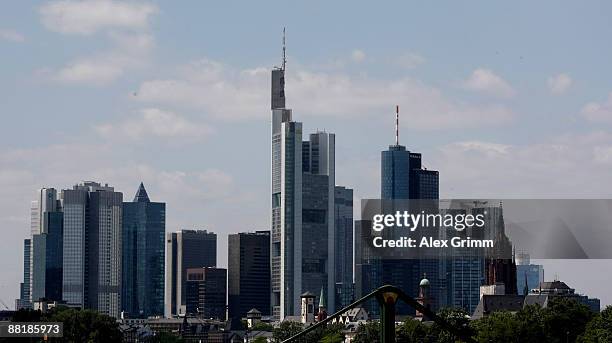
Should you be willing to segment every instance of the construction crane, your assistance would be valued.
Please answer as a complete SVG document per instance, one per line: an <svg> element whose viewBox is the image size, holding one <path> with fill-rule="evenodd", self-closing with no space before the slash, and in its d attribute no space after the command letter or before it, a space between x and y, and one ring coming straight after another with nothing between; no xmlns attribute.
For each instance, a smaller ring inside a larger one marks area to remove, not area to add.
<svg viewBox="0 0 612 343"><path fill-rule="evenodd" d="M6 303L0 298L0 304L2 304L6 310L10 310L10 309Z"/></svg>

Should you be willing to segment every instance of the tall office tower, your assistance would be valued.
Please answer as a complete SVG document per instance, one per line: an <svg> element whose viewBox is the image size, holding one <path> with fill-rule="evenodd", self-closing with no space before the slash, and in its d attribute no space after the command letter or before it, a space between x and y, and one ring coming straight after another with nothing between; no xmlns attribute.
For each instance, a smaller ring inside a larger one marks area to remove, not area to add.
<svg viewBox="0 0 612 343"><path fill-rule="evenodd" d="M70 304L94 310L115 317L119 316L121 306L122 230L122 205L123 195L112 187L94 182L88 181L77 185L70 189L62 190L61 198L64 215L63 268L63 300Z"/></svg>
<svg viewBox="0 0 612 343"><path fill-rule="evenodd" d="M31 229L32 237L31 241L30 266L30 294L32 302L41 299L53 300L58 301L62 299L62 258L63 214L61 211L61 206L57 197L57 191L52 188L43 188L37 191L36 200L32 202L31 213Z"/></svg>
<svg viewBox="0 0 612 343"><path fill-rule="evenodd" d="M531 289L538 288L540 282L544 282L544 269L543 265L533 264L531 263L529 253L521 252L516 255L517 281L517 290L519 295L527 295Z"/></svg>
<svg viewBox="0 0 612 343"><path fill-rule="evenodd" d="M31 239L27 238L29 239L24 239L23 252L24 259L23 266L23 281L20 285L20 298L16 300L15 310L32 308L31 298L30 294L30 279L31 275L30 271L31 251Z"/></svg>
<svg viewBox="0 0 612 343"><path fill-rule="evenodd" d="M439 199L439 171L423 169L421 154L409 151L396 140L396 144L389 147L387 151L381 152L381 199L387 200L400 199ZM441 284L439 265L439 260L433 259L423 259L419 260L383 260L381 274L383 283L395 284L410 294L418 295L418 285L424 274L430 282L429 296L431 305L434 310L438 308L442 288L445 286ZM406 306L400 305L397 310L413 312Z"/></svg>
<svg viewBox="0 0 612 343"><path fill-rule="evenodd" d="M228 290L229 318L242 318L246 317L247 312L254 308L260 311L262 315L269 316L270 312L270 231L257 231L253 233L244 233L232 234L228 236Z"/></svg>
<svg viewBox="0 0 612 343"><path fill-rule="evenodd" d="M185 304L186 314L197 316L203 318L210 318L222 320L226 320L226 298L227 270L222 268L205 267L201 268L188 268L186 271L186 284L185 288L186 300Z"/></svg>
<svg viewBox="0 0 612 343"><path fill-rule="evenodd" d="M452 250L446 249L442 251L449 254L442 259L441 262L442 269L446 272L441 274L442 283L445 284L440 295L439 305L464 309L469 313L473 313L480 300L480 286L484 283L485 267L485 257L483 252L477 249L463 249L458 248ZM486 213L490 213L494 216L498 213L497 209L486 204L486 202L482 202L467 200L453 200L449 205L449 209L444 209L440 211L442 214L461 215L471 214L475 216L484 214L487 219ZM489 226L496 221L487 220L487 229L476 229L468 227L464 231L455 233L463 238L469 237L472 239L484 239L488 238L485 233L495 229ZM448 239L445 231L442 239Z"/></svg>
<svg viewBox="0 0 612 343"><path fill-rule="evenodd" d="M381 200L420 199L439 199L439 171L423 169L421 161L422 154L408 151L405 146L399 144L399 109L396 113L396 129L395 144L390 146L387 150L381 152ZM408 294L416 297L419 291L418 286L425 273L430 283L429 294L432 308L437 309L441 289L445 286L441 284L439 260L433 259L384 259L380 260L376 258L369 259L365 258L366 253L356 251L360 258L358 269L360 283L355 287L362 287L357 293L364 295L384 284L392 284L402 289ZM404 314L413 314L413 309L400 303L398 307L398 312ZM366 272L370 275L362 275Z"/></svg>
<svg viewBox="0 0 612 343"><path fill-rule="evenodd" d="M292 113L290 109L285 108L285 61L283 44L283 66L272 71L271 80L272 134L271 199L271 256L272 294L271 299L273 315L276 319L283 319L289 315L298 315L300 311L300 295L307 291L318 294L322 286L326 291L332 313L335 305L334 240L334 197L335 175L335 136L329 133L321 132L310 135L309 141L302 142L302 124L292 120Z"/></svg>
<svg viewBox="0 0 612 343"><path fill-rule="evenodd" d="M164 290L165 284L164 280L165 246L165 203L151 202L143 184L141 183L132 202L123 202L122 295L122 311L126 312L130 317L138 317L145 318L151 316L162 316L164 312Z"/></svg>
<svg viewBox="0 0 612 343"><path fill-rule="evenodd" d="M182 314L185 314L185 285L187 278L187 268L216 267L216 262L217 250L216 246L217 240L217 234L204 230L181 230L181 231L167 234L166 247L165 305L164 308L165 316L170 317Z"/></svg>
<svg viewBox="0 0 612 343"><path fill-rule="evenodd" d="M338 310L350 304L354 299L353 268L353 190L340 186L336 186L334 203L335 209L335 246L334 250L335 256L336 304L336 309Z"/></svg>

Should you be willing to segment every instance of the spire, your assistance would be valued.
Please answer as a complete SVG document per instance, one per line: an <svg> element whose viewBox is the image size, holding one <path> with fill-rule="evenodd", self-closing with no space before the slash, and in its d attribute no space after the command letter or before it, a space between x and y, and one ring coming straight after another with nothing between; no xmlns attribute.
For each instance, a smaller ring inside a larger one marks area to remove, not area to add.
<svg viewBox="0 0 612 343"><path fill-rule="evenodd" d="M324 308L326 307L325 302L324 293L324 289L322 286L319 302L319 308Z"/></svg>
<svg viewBox="0 0 612 343"><path fill-rule="evenodd" d="M282 70L285 70L286 64L286 34L285 27L283 27L283 31L282 48Z"/></svg>
<svg viewBox="0 0 612 343"><path fill-rule="evenodd" d="M141 182L134 198L133 202L150 202L150 200L147 193L143 183Z"/></svg>
<svg viewBox="0 0 612 343"><path fill-rule="evenodd" d="M395 133L395 141L396 141L395 145L398 146L399 144L399 105L396 105L396 114Z"/></svg>

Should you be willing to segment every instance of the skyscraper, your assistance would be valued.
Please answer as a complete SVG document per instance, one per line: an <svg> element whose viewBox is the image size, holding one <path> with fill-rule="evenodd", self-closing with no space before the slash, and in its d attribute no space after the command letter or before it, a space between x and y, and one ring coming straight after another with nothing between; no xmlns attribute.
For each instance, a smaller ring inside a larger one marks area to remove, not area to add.
<svg viewBox="0 0 612 343"><path fill-rule="evenodd" d="M206 267L202 268L188 268L186 271L186 280L185 293L186 297L185 308L186 313L192 315L204 318L210 318L222 320L226 320L226 298L227 270L221 268Z"/></svg>
<svg viewBox="0 0 612 343"><path fill-rule="evenodd" d="M123 211L122 290L122 310L132 317L139 317L160 316L164 314L164 298L165 228L165 203L151 202L143 184L141 183L132 202L123 202Z"/></svg>
<svg viewBox="0 0 612 343"><path fill-rule="evenodd" d="M164 310L166 318L181 314L185 314L186 295L185 294L185 285L187 278L187 268L216 267L216 251L217 234L203 230L183 230L178 232L168 234L166 242L166 252L165 303Z"/></svg>
<svg viewBox="0 0 612 343"><path fill-rule="evenodd" d="M246 316L247 312L254 308L260 311L262 315L270 316L270 231L257 231L253 233L244 233L232 234L228 236L228 286L229 318L242 318Z"/></svg>
<svg viewBox="0 0 612 343"><path fill-rule="evenodd" d="M32 203L31 210L31 232L32 236L31 240L30 265L30 285L29 283L31 301L36 301L40 299L55 300L61 300L62 286L62 265L63 251L62 247L63 233L63 214L61 211L61 205L57 197L57 191L52 188L42 188L37 191L36 198Z"/></svg>
<svg viewBox="0 0 612 343"><path fill-rule="evenodd" d="M122 237L122 193L114 191L113 187L89 181L74 186L73 189L62 190L61 198L64 215L63 258L63 286L62 299L70 304L91 309L111 316L118 317L120 313Z"/></svg>
<svg viewBox="0 0 612 343"><path fill-rule="evenodd" d="M406 150L405 146L399 144L399 108L396 112L396 129L395 144L389 146L388 150L381 152L381 200L434 199L439 199L439 175L438 171L423 168L421 154ZM356 277L359 281L357 294L363 295L384 284L392 284L402 289L408 294L415 296L418 294L418 284L425 273L430 283L429 294L432 306L435 310L440 296L440 291L443 286L440 282L439 260L431 259L379 259L368 255L366 251L355 251L358 258L356 270ZM404 304L398 304L398 312L405 314L415 312ZM361 230L365 226L361 221L355 226ZM366 249L360 244L359 249Z"/></svg>
<svg viewBox="0 0 612 343"><path fill-rule="evenodd" d="M354 299L353 268L353 190L342 186L336 186L334 203L335 209L335 245L334 250L335 256L336 304L336 311L350 304Z"/></svg>
<svg viewBox="0 0 612 343"><path fill-rule="evenodd" d="M23 281L20 285L20 298L16 300L15 309L17 310L22 309L32 308L31 298L30 293L30 280L31 272L30 274L31 251L31 239L27 238L29 239L24 239L23 252L24 259L23 266Z"/></svg>
<svg viewBox="0 0 612 343"><path fill-rule="evenodd" d="M522 252L517 254L516 258L517 278L517 290L519 295L527 295L531 289L537 288L541 282L544 282L544 269L543 265L536 264L532 264L528 253Z"/></svg>
<svg viewBox="0 0 612 343"><path fill-rule="evenodd" d="M291 109L285 108L285 61L283 44L283 62L281 67L272 69L271 81L272 137L271 155L272 159L271 196L271 256L272 294L271 299L274 318L282 319L289 315L298 315L300 310L300 296L305 290L317 294L324 286L332 312L335 304L334 222L335 150L335 135L323 131L311 135L308 141L302 142L302 123L293 121Z"/></svg>

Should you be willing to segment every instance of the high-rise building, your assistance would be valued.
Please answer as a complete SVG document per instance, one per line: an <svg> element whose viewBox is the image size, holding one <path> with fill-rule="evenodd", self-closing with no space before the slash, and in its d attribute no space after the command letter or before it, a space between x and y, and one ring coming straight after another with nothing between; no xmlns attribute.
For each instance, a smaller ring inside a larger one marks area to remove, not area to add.
<svg viewBox="0 0 612 343"><path fill-rule="evenodd" d="M23 266L23 281L20 285L20 297L16 301L15 310L32 308L31 298L30 293L30 280L31 272L30 274L31 251L31 239L27 238L29 239L24 239L23 252L24 259Z"/></svg>
<svg viewBox="0 0 612 343"><path fill-rule="evenodd" d="M385 284L391 284L400 288L408 294L415 296L419 293L418 284L425 273L429 282L429 294L432 308L437 309L441 289L445 287L442 283L440 277L440 261L436 259L382 259L372 256L368 256L367 248L359 244L360 251L356 249L356 294L365 295L376 288ZM430 200L439 198L439 171L425 169L422 165L422 154L406 150L405 146L399 144L399 108L396 117L396 135L395 144L389 146L388 150L381 151L381 200L388 200ZM399 313L406 314L415 313L410 307L400 303L397 308ZM360 221L356 226L356 238L357 236L357 225L361 229L366 226ZM372 312L377 312L378 308L371 308ZM360 230L359 235L364 234Z"/></svg>
<svg viewBox="0 0 612 343"><path fill-rule="evenodd" d="M202 268L188 268L186 271L186 284L185 288L186 300L185 304L186 314L197 316L203 318L209 318L222 320L226 320L226 298L227 270L221 268L206 267Z"/></svg>
<svg viewBox="0 0 612 343"><path fill-rule="evenodd" d="M61 210L61 205L57 197L57 191L52 188L42 188L37 191L36 200L32 201L31 212L31 247L29 264L30 276L29 288L31 301L42 299L53 300L57 301L61 300L62 284L62 262L63 214Z"/></svg>
<svg viewBox="0 0 612 343"><path fill-rule="evenodd" d="M118 317L120 312L122 255L122 193L114 191L113 187L89 181L74 186L73 189L62 190L61 197L61 204L64 216L63 245L63 279L62 299L71 305L92 309L111 316Z"/></svg>
<svg viewBox="0 0 612 343"><path fill-rule="evenodd" d="M354 298L353 269L353 190L342 186L336 186L334 203L335 209L335 246L334 250L335 255L336 305L336 311L353 302Z"/></svg>
<svg viewBox="0 0 612 343"><path fill-rule="evenodd" d="M543 265L536 264L532 264L529 253L521 252L516 255L517 281L517 291L519 295L525 295L529 294L530 290L538 287L541 282L544 282L544 269Z"/></svg>
<svg viewBox="0 0 612 343"><path fill-rule="evenodd" d="M263 315L270 316L270 231L257 231L253 233L244 233L232 234L228 236L228 286L229 318L244 318L251 309L256 309Z"/></svg>
<svg viewBox="0 0 612 343"><path fill-rule="evenodd" d="M300 295L307 291L317 294L323 286L326 290L331 313L335 305L335 288L334 237L335 135L324 132L311 133L309 141L302 141L302 123L292 120L292 111L285 107L285 60L283 56L282 67L273 69L271 83L272 132L271 223L271 256L272 294L271 299L273 315L276 319L283 319L289 315L298 315L300 311Z"/></svg>
<svg viewBox="0 0 612 343"><path fill-rule="evenodd" d="M171 317L176 315L185 314L186 295L185 294L185 285L187 278L187 269L192 268L216 267L217 247L216 249L217 234L203 230L181 230L181 231L167 234L166 247L166 253L165 302L164 311L166 317Z"/></svg>
<svg viewBox="0 0 612 343"><path fill-rule="evenodd" d="M122 311L126 312L130 317L139 317L160 316L164 314L164 290L165 284L164 280L165 246L165 203L151 202L143 184L141 183L132 202L123 202L122 290Z"/></svg>

